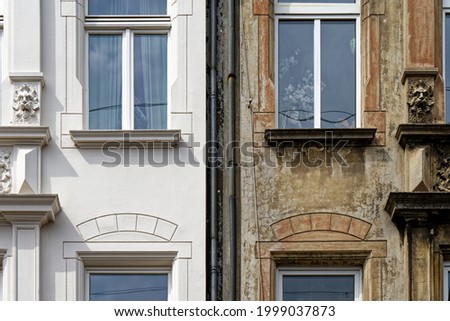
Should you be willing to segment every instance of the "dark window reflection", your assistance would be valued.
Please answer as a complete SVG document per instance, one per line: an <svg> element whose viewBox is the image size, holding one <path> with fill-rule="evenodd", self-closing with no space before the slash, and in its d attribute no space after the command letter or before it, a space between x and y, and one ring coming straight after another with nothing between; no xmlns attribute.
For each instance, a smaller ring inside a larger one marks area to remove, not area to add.
<svg viewBox="0 0 450 321"><path fill-rule="evenodd" d="M89 15L165 15L167 10L166 9L167 5L166 0L89 0L89 5L88 9Z"/></svg>
<svg viewBox="0 0 450 321"><path fill-rule="evenodd" d="M90 281L89 298L92 301L164 301L168 299L168 274L90 274L89 281Z"/></svg>
<svg viewBox="0 0 450 321"><path fill-rule="evenodd" d="M355 300L355 281L353 275L283 275L283 300L288 301L351 301Z"/></svg>

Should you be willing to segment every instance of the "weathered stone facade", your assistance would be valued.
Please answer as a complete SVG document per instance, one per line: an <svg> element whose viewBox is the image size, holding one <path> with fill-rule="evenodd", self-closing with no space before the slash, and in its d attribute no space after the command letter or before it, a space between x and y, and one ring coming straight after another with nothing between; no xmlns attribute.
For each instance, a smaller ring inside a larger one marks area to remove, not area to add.
<svg viewBox="0 0 450 321"><path fill-rule="evenodd" d="M445 118L442 53L442 1L428 0L360 0L360 27L361 73L359 109L362 129L376 129L369 143L351 129L344 131L320 129L316 131L296 130L277 132L276 115L276 1L270 0L241 0L237 7L240 19L238 55L240 63L239 138L241 144L251 142L254 148L240 157L239 243L240 269L239 298L243 300L276 300L277 267L313 267L360 266L363 274L362 299L367 300L443 300L443 263L450 258L450 226L444 218L450 207L448 190L448 127L442 124ZM327 137L329 131L336 138L331 141ZM270 141L273 133L278 135L277 141ZM307 144L309 134L313 143Z"/></svg>

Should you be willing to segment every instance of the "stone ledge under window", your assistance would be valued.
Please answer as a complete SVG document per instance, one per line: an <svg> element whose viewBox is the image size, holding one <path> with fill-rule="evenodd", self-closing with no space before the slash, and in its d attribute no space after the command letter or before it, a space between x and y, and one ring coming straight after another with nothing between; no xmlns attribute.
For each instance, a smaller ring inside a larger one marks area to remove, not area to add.
<svg viewBox="0 0 450 321"><path fill-rule="evenodd" d="M399 227L404 227L406 223L420 226L432 223L436 223L443 224L450 223L450 193L440 192L391 192L388 200L385 209L389 214L393 222Z"/></svg>
<svg viewBox="0 0 450 321"><path fill-rule="evenodd" d="M28 145L32 145L43 146L47 145L51 138L49 127L43 126L0 126L0 146Z"/></svg>
<svg viewBox="0 0 450 321"><path fill-rule="evenodd" d="M58 195L50 194L4 194L0 196L0 224L11 223L36 223L42 226L49 222L53 222L55 220L55 216L61 211L61 208Z"/></svg>
<svg viewBox="0 0 450 321"><path fill-rule="evenodd" d="M264 137L269 146L281 146L287 144L292 144L295 146L300 146L306 143L316 142L322 144L330 142L336 143L340 141L346 141L348 146L367 146L371 144L375 138L376 128L347 128L325 129L314 129L266 129Z"/></svg>
<svg viewBox="0 0 450 321"><path fill-rule="evenodd" d="M398 126L396 134L396 138L401 146L404 147L409 144L419 145L423 144L428 145L431 143L450 143L450 124L402 124Z"/></svg>
<svg viewBox="0 0 450 321"><path fill-rule="evenodd" d="M76 146L81 149L99 149L110 146L113 147L127 148L131 147L138 148L165 148L178 146L181 136L181 130L100 130L71 130L70 135Z"/></svg>

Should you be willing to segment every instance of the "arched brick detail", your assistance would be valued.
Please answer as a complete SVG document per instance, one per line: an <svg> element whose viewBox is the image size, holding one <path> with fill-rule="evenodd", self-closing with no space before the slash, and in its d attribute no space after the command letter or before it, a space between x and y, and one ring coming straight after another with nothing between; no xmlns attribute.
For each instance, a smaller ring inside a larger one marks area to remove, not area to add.
<svg viewBox="0 0 450 321"><path fill-rule="evenodd" d="M277 222L271 225L273 231L276 237L280 241L322 240L364 240L366 237L371 227L371 224L360 219L346 215L333 213L312 213L308 214L302 214L290 217Z"/></svg>
<svg viewBox="0 0 450 321"><path fill-rule="evenodd" d="M91 240L97 237L108 234L124 232L132 232L148 234L169 241L171 240L178 226L176 224L161 218L144 214L121 213L117 214L111 214L100 216L77 225L78 230L85 241Z"/></svg>

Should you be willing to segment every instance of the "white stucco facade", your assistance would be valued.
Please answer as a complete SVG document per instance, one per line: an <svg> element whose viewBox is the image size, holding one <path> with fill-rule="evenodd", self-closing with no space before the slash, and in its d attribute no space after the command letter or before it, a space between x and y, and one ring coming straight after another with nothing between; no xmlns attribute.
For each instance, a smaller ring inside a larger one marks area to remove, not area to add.
<svg viewBox="0 0 450 321"><path fill-rule="evenodd" d="M205 300L206 178L203 150L206 138L206 78L205 71L206 7L204 0L167 0L167 15L153 23L139 22L135 27L141 30L163 29L168 35L168 130L150 131L111 131L107 133L90 131L87 122L87 75L86 40L88 28L98 29L97 21L86 19L86 0L0 0L0 14L3 18L0 152L3 188L0 192L0 300L86 300L86 272L89 268L122 269L164 269L169 271L169 300ZM103 151L101 145L112 140L129 146ZM20 105L21 92L30 101L27 106ZM114 26L107 26L105 30L114 30Z"/></svg>

